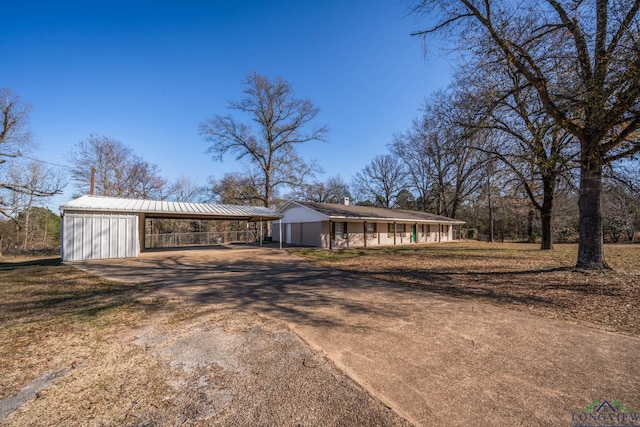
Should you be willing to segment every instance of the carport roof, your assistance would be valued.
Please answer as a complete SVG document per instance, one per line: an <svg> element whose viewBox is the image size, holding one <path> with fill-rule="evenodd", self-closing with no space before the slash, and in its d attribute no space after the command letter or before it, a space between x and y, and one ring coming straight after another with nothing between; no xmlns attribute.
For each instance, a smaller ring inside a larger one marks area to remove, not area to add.
<svg viewBox="0 0 640 427"><path fill-rule="evenodd" d="M91 212L114 213L143 213L146 217L153 218L214 219L241 220L251 221L270 220L276 220L282 217L277 211L262 207L221 204L216 204L132 199L85 195L60 206L62 216L66 212Z"/></svg>

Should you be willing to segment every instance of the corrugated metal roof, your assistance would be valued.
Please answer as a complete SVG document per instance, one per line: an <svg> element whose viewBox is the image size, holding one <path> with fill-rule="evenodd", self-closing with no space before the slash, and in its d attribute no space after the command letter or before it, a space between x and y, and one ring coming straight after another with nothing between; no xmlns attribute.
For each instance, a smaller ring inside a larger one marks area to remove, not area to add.
<svg viewBox="0 0 640 427"><path fill-rule="evenodd" d="M118 198L99 196L82 196L59 207L62 213L70 211L126 213L144 213L150 217L206 218L213 219L236 219L254 221L261 220L275 220L283 217L277 211L262 207L219 204L162 201Z"/></svg>
<svg viewBox="0 0 640 427"><path fill-rule="evenodd" d="M364 206L308 202L291 202L314 210L332 219L386 220L389 221L411 221L428 223L465 224L463 221L420 211L414 211Z"/></svg>

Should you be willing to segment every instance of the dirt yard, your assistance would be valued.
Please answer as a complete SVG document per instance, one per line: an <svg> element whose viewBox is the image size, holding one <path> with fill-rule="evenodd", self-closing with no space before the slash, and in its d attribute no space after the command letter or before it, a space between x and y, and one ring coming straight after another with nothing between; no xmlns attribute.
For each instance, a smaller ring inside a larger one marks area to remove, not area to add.
<svg viewBox="0 0 640 427"><path fill-rule="evenodd" d="M96 278L51 258L21 262L7 262L0 265L0 425L17 426L100 425L260 425L358 425L403 426L409 424L336 369L330 361L313 351L281 322L245 312L197 305L184 299L149 296L153 284L127 285Z"/></svg>

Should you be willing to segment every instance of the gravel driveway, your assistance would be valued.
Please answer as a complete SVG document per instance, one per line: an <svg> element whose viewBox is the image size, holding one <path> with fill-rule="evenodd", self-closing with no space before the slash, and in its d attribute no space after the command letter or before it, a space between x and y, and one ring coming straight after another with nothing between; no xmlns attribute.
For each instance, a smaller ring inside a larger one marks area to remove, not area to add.
<svg viewBox="0 0 640 427"><path fill-rule="evenodd" d="M300 337L385 404L415 425L575 425L571 418L595 400L620 401L626 408L640 410L640 376L637 359L640 349L640 339L472 302L442 297L313 265L286 251L264 248L221 248L208 250L147 252L137 259L76 262L71 264L93 273L120 281L154 283L155 292L188 298L197 303L257 314L285 322Z"/></svg>

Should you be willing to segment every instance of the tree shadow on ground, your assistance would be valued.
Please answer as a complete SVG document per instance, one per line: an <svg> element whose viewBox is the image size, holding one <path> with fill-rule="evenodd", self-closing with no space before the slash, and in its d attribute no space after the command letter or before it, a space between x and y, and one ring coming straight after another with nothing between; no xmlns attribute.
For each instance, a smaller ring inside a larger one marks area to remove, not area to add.
<svg viewBox="0 0 640 427"><path fill-rule="evenodd" d="M274 257L267 259L247 251L246 258L232 260L221 258L198 259L178 254L130 261L124 266L110 260L83 263L82 267L107 277L112 277L125 282L134 283L144 292L162 291L201 304L215 304L234 309L252 311L267 315L275 315L300 324L319 325L347 325L350 316L375 314L393 321L404 316L403 308L396 300L400 295L412 298L454 298L504 305L513 304L546 307L553 307L559 303L556 299L543 295L526 292L527 284L520 279L513 281L509 288L481 286L481 282L490 276L505 278L541 273L567 271L565 267L524 271L507 271L474 273L419 271L403 271L401 275L393 271L376 271L375 276L393 277L393 282L370 278L374 273L357 274L315 265L294 256ZM520 281L520 290L514 293L514 284Z"/></svg>
<svg viewBox="0 0 640 427"><path fill-rule="evenodd" d="M337 322L339 318L357 314L376 313L393 319L402 314L393 304L373 306L356 298L350 298L347 291L368 292L378 288L384 283L361 279L357 276L337 270L314 266L295 257L288 257L280 262L268 261L247 254L248 258L234 261L212 259L196 263L188 257L178 255L161 258L133 260L127 262L126 267L110 260L86 262L74 264L87 271L128 283L147 294L158 291L200 304L216 304L222 307L256 312L266 315L278 315L282 318L300 323L329 325ZM323 314L328 309L342 313L339 317Z"/></svg>
<svg viewBox="0 0 640 427"><path fill-rule="evenodd" d="M395 300L406 298L451 298L488 303L508 308L527 306L547 310L565 310L575 306L581 295L593 295L619 297L619 290L610 286L585 286L578 282L582 276L573 274L569 279L565 274L574 270L569 266L564 266L521 270L508 264L483 270L444 271L435 269L402 268L370 271L348 272L316 265L289 253L274 249L240 248L200 251L165 251L136 259L118 260L95 260L71 264L104 277L117 279L121 284L111 286L111 292L118 294L136 293L138 299L159 292L199 304L214 305L278 316L292 322L324 325L349 323L349 316L374 313L392 321L405 315L404 310ZM100 299L100 294L93 294L88 297ZM80 305L84 297L80 295L77 299Z"/></svg>
<svg viewBox="0 0 640 427"><path fill-rule="evenodd" d="M46 258L17 262L10 262L5 261L0 263L0 271L6 271L15 270L20 268L37 266L46 267L57 266L62 264L62 258L56 257L54 258Z"/></svg>
<svg viewBox="0 0 640 427"><path fill-rule="evenodd" d="M92 318L103 312L128 305L142 306L147 310L157 309L157 302L142 297L151 293L156 289L148 283L128 284L91 279L79 271L63 265L59 258L2 264L1 268L0 285L0 326L7 326L28 323L36 321L56 319L59 315L74 315Z"/></svg>

